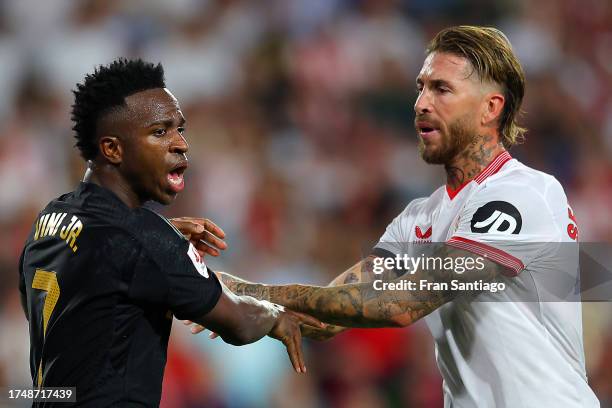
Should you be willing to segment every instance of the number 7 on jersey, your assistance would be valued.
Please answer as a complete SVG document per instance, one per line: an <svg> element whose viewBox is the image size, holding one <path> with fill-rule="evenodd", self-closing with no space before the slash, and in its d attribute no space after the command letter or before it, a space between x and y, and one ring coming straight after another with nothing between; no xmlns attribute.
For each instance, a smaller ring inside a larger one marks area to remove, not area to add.
<svg viewBox="0 0 612 408"><path fill-rule="evenodd" d="M39 269L37 269L32 283L32 288L42 290L47 292L43 308L43 336L46 335L47 326L53 311L56 305L60 295L60 290L56 274L55 272L50 272ZM38 386L42 386L42 358L40 361L38 373Z"/></svg>

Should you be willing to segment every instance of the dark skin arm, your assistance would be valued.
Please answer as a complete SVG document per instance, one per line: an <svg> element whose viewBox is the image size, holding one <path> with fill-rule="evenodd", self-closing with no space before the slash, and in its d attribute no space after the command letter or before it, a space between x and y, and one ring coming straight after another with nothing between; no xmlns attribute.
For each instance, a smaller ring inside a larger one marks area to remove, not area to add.
<svg viewBox="0 0 612 408"><path fill-rule="evenodd" d="M235 293L248 295L282 304L292 309L313 315L323 321L343 326L356 327L400 327L409 325L430 313L442 305L452 300L463 293L458 291L424 290L376 291L371 283L348 284L335 287L323 287L300 285L289 285L275 286L234 281L232 276L222 274L222 279L229 284L229 288ZM472 270L463 274L458 274L451 270L418 270L413 274L405 274L390 281L395 283L406 280L418 283L421 279L437 283L449 282L454 279L460 282L491 281L502 275L506 268L482 257L484 266L483 270ZM444 245L434 255L444 258L449 257L476 257L471 253ZM384 273L394 274L393 270Z"/></svg>
<svg viewBox="0 0 612 408"><path fill-rule="evenodd" d="M222 284L223 291L219 300L213 309L209 313L194 321L199 324L209 328L219 335L225 342L235 345L242 345L254 342L267 335L280 341L286 346L289 357L296 372L301 373L306 372L301 344L301 336L300 327L305 324L317 327L325 326L315 318L300 313L287 310L282 306L248 296L237 296L230 291Z"/></svg>
<svg viewBox="0 0 612 408"><path fill-rule="evenodd" d="M254 342L267 335L280 341L286 346L292 365L298 373L306 371L301 345L301 329L312 326L322 329L326 326L310 316L288 310L282 306L265 301L261 301L249 296L237 296L230 291L222 284L223 292L215 307L207 314L196 321L201 327L205 325L211 329L227 343L235 345L242 345ZM195 246L201 256L218 256L220 250L225 250L228 246L223 240L225 234L222 229L208 219L189 217L173 218L169 221Z"/></svg>

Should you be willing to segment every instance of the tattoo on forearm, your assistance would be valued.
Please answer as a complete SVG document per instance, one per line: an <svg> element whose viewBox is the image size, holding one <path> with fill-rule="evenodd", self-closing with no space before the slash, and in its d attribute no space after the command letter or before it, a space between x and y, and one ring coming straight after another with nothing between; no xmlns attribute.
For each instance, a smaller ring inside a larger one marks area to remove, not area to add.
<svg viewBox="0 0 612 408"><path fill-rule="evenodd" d="M255 298L259 300L265 300L270 301L270 287L262 284L258 284L243 282L233 282L231 288L229 285L230 290L237 295L244 296L250 296Z"/></svg>
<svg viewBox="0 0 612 408"><path fill-rule="evenodd" d="M376 291L371 283L361 283L331 287L318 287L299 285L269 286L270 300L295 310L310 314L326 322L338 325L354 327L378 327L406 325L416 321L457 296L459 292L438 290L400 291L390 290ZM395 280L403 279L417 282L422 279L436 283L449 282L454 279L465 282L479 280L491 281L498 276L503 268L487 260L487 267L477 273L465 274L457 274L451 270L444 269L424 272L418 271L414 274L406 274ZM451 250L457 255L457 250L445 246L435 255L441 257L452 256ZM461 256L472 256L471 254L461 251Z"/></svg>
<svg viewBox="0 0 612 408"><path fill-rule="evenodd" d="M457 274L452 270L445 269L424 271L417 271L413 274L400 275L401 271L387 270L382 274L374 274L372 270L374 256L355 266L357 272L350 270L346 272L343 280L345 284L340 281L340 286L328 287L297 285L274 286L247 282L228 275L222 275L221 280L237 295L245 295L283 305L291 309L313 315L323 321L340 326L359 327L379 327L400 326L409 324L425 316L443 304L455 298L459 294L455 291L429 290L407 291L396 291L392 290L380 291L375 290L372 284L372 280L393 281L405 280L417 282L423 279L433 283L449 282L454 279L465 282L478 280L491 281L501 274L503 267L487 260L484 270L467 274ZM474 256L467 252L458 250L444 245L434 255L444 258L450 256ZM359 282L358 273L362 274L360 284L352 283L356 278ZM326 337L329 333L321 333L312 335Z"/></svg>

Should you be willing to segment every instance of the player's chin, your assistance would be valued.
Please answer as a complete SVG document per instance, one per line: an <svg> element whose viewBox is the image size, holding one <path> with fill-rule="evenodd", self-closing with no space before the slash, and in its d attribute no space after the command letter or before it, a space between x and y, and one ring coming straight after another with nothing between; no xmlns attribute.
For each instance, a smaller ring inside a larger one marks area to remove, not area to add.
<svg viewBox="0 0 612 408"><path fill-rule="evenodd" d="M445 159L441 147L436 145L432 143L420 143L419 147L419 151L422 158L426 163L431 164L445 164Z"/></svg>
<svg viewBox="0 0 612 408"><path fill-rule="evenodd" d="M164 205L168 205L172 203L175 199L183 190L185 186L182 176L179 181L173 180L172 177L168 177L167 179L162 182L157 191L155 200L160 203Z"/></svg>
<svg viewBox="0 0 612 408"><path fill-rule="evenodd" d="M172 191L165 191L164 194L160 195L159 200L158 200L161 204L166 205L168 205L172 203L176 198L178 196L178 192Z"/></svg>
<svg viewBox="0 0 612 408"><path fill-rule="evenodd" d="M439 150L438 144L434 142L430 141L425 141L421 138L419 139L418 148L419 152L423 160L429 163L432 159L436 157Z"/></svg>
<svg viewBox="0 0 612 408"><path fill-rule="evenodd" d="M177 197L178 193L172 189L165 186L156 191L154 195L153 200L163 205L168 205L172 203Z"/></svg>

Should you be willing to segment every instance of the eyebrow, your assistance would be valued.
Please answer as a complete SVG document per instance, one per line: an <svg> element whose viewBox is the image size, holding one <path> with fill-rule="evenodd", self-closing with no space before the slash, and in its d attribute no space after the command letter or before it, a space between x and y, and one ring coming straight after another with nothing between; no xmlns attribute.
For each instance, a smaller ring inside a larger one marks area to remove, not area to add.
<svg viewBox="0 0 612 408"><path fill-rule="evenodd" d="M169 127L173 125L174 121L173 119L163 119L165 120L160 120L150 123L147 127L149 128L154 126L163 125L167 127ZM185 118L181 116L179 120L178 125L179 127L184 125L186 122Z"/></svg>
<svg viewBox="0 0 612 408"><path fill-rule="evenodd" d="M443 86L448 87L454 89L453 85L450 82L443 79L434 79L427 81L434 87ZM416 84L419 85L424 85L424 81L420 78L416 78Z"/></svg>

